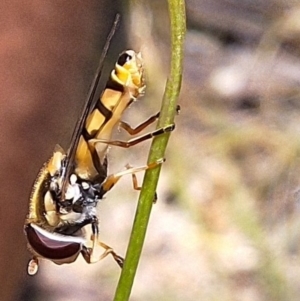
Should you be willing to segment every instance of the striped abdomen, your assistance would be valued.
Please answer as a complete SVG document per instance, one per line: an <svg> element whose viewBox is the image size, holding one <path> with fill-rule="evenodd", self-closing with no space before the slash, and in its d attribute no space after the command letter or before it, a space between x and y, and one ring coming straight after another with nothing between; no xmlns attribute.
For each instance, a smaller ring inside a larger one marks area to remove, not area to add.
<svg viewBox="0 0 300 301"><path fill-rule="evenodd" d="M80 178L91 180L98 176L106 176L105 159L108 145L104 143L94 143L92 139L110 140L114 127L119 124L120 120L125 109L142 94L145 88L143 73L143 66L141 56L132 51L131 49L120 54L119 58L112 72L101 97L87 118L77 149L75 159L75 163L76 167L75 172Z"/></svg>

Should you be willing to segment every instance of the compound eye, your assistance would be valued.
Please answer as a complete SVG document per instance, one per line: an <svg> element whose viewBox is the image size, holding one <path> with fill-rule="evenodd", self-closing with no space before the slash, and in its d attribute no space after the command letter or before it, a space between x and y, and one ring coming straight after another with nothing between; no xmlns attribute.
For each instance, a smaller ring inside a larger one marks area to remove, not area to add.
<svg viewBox="0 0 300 301"><path fill-rule="evenodd" d="M117 63L121 66L125 65L125 64L131 60L132 60L133 56L132 58L132 55L131 55L126 52L125 52L120 55L118 60Z"/></svg>
<svg viewBox="0 0 300 301"><path fill-rule="evenodd" d="M27 236L28 242L35 252L41 256L48 259L53 260L59 260L68 259L80 253L82 248L82 244L79 240L78 242L75 237L68 237L57 234L51 233L33 224L30 224L25 227L25 232Z"/></svg>

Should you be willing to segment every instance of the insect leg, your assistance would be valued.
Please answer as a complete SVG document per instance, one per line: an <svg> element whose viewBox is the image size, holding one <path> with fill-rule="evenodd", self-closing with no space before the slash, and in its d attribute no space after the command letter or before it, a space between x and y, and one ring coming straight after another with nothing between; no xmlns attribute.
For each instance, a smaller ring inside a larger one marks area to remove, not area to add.
<svg viewBox="0 0 300 301"><path fill-rule="evenodd" d="M84 246L81 252L83 256L87 263L95 263L101 260L110 254L112 255L114 259L120 267L124 267L123 266L124 259L121 256L117 255L113 249L109 246L99 240L99 235L98 220L95 216L92 223L92 230L93 234L91 236L92 244L92 248L88 248ZM96 250L98 246L100 246L106 250L99 256L97 258L95 255Z"/></svg>
<svg viewBox="0 0 300 301"><path fill-rule="evenodd" d="M65 223L56 228L55 232L65 235L73 235L80 230L80 229L89 224L93 224L94 220L96 217L89 215L87 215L82 221L78 221L70 222Z"/></svg>
<svg viewBox="0 0 300 301"><path fill-rule="evenodd" d="M131 135L135 135L139 133L159 118L160 114L160 112L159 112L150 117L145 121L139 125L135 128L133 128L127 123L121 120L119 126L125 130ZM178 115L180 112L180 107L178 104L176 109L177 113Z"/></svg>
<svg viewBox="0 0 300 301"><path fill-rule="evenodd" d="M154 162L143 166L137 167L131 167L126 169L126 170L113 174L109 175L104 182L102 186L102 188L104 191L105 192L109 191L120 179L122 176L130 174L133 175L137 172L143 171L154 168L162 164L165 160L166 159L158 159L158 160ZM137 183L135 180L136 184L137 190L139 190Z"/></svg>
<svg viewBox="0 0 300 301"><path fill-rule="evenodd" d="M132 177L133 189L136 190L141 190L141 186L138 185L138 183L137 178L135 173L132 173ZM132 166L128 164L124 167L126 167L126 169L131 169L132 167Z"/></svg>
<svg viewBox="0 0 300 301"><path fill-rule="evenodd" d="M174 130L175 126L176 125L172 124L165 127L161 128L158 129L135 138L128 140L130 141L126 141L112 140L113 141L102 139L92 139L91 138L90 143L103 143L107 144L121 147L126 148L133 146L151 138L157 136L170 132Z"/></svg>
<svg viewBox="0 0 300 301"><path fill-rule="evenodd" d="M133 128L127 123L121 120L119 126L125 130L131 135L134 135L139 133L155 121L159 117L160 113L159 111L158 113L150 117L145 121L139 125L135 128Z"/></svg>
<svg viewBox="0 0 300 301"><path fill-rule="evenodd" d="M123 267L124 259L124 258L115 253L113 249L111 247L100 241L98 241L98 243L101 247L105 249L105 252L102 254L100 259L102 259L108 255L109 254L111 254L112 255L114 259L121 268Z"/></svg>
<svg viewBox="0 0 300 301"><path fill-rule="evenodd" d="M142 187L138 185L138 183L137 178L135 173L132 173L132 177L133 189L136 190L140 191ZM155 192L153 203L156 203L157 201L157 193ZM128 163L125 167L128 169L132 168L132 165L131 167Z"/></svg>

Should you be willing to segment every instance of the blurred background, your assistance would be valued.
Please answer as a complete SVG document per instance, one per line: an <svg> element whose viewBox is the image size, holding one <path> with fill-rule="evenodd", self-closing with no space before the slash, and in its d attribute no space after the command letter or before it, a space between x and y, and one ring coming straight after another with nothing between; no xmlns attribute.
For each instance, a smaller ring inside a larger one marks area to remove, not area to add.
<svg viewBox="0 0 300 301"><path fill-rule="evenodd" d="M158 189L158 202L153 208L144 249L130 300L214 301L298 300L300 291L300 187L299 183L300 117L300 1L266 0L186 0L188 28L186 43L182 90L180 95L181 113L176 120L176 130L170 139ZM123 49L132 48L143 53L146 68L147 88L146 96L133 105L124 116L125 121L137 125L159 109L169 69L170 45L168 9L166 1L123 1L93 0L65 2L25 1L12 0L1 2L0 39L0 116L1 134L0 261L0 301L35 301L112 300L120 272L119 268L110 257L94 265L87 265L80 257L74 264L59 266L42 260L38 276L27 277L26 269L30 255L27 250L23 229L32 184L41 165L48 159L57 143L67 148L74 125L79 115L95 71L100 54L116 12L122 12L121 24L111 45L104 74L103 84L117 56ZM132 189L131 178L122 179L99 205L101 239L119 253L124 256L134 216L138 194ZM109 173L121 171L127 163L137 166L146 162L150 143L146 142L128 150L110 148ZM117 139L128 139L127 134L115 132Z"/></svg>

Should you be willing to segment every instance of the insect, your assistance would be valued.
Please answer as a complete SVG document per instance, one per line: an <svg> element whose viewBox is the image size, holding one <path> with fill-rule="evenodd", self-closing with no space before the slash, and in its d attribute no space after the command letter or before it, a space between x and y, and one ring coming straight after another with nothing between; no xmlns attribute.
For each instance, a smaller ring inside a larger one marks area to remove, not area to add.
<svg viewBox="0 0 300 301"><path fill-rule="evenodd" d="M117 254L111 247L99 240L98 221L96 208L98 203L103 197L118 181L121 177L127 174L132 175L135 186L134 173L156 167L165 160L161 159L147 165L138 167L130 167L117 173L108 175L107 170L108 166L107 151L109 145L113 145L127 148L153 137L174 130L174 124L126 141L111 140L112 132L118 125L132 135L139 133L158 118L159 113L154 115L134 129L128 124L120 120L123 112L144 93L145 87L143 63L141 55L129 50L121 53L111 74L101 97L95 100L95 92L100 78L103 61L107 53L109 44L118 22L117 17L106 43L100 59L98 68L82 113L75 127L69 148L66 153L59 145L55 147L53 155L43 166L38 174L32 189L29 208L29 213L26 219L24 229L32 257L28 265L28 274L33 275L37 273L39 265L39 259L46 259L58 264L73 263L81 253L87 263L97 262L110 254L121 268L123 264L123 258ZM86 237L85 228L90 224L92 232L91 238ZM104 251L98 252L100 246Z"/></svg>

